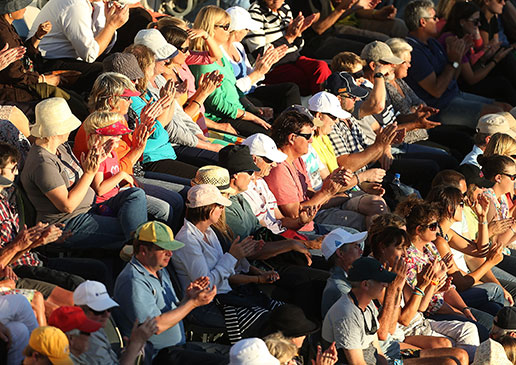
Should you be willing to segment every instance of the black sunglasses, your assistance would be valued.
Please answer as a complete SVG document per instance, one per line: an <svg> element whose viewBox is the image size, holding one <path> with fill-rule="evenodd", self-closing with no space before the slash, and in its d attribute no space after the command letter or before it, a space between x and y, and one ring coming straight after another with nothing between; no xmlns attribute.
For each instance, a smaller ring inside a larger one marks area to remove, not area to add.
<svg viewBox="0 0 516 365"><path fill-rule="evenodd" d="M228 31L230 26L230 24L225 24L223 25L217 24L214 26L222 29L225 31Z"/></svg>
<svg viewBox="0 0 516 365"><path fill-rule="evenodd" d="M268 164L272 164L274 161L271 160L264 156L260 156L264 161L265 162Z"/></svg>
<svg viewBox="0 0 516 365"><path fill-rule="evenodd" d="M467 20L473 24L473 25L478 27L479 25L480 27L481 22L479 18L474 18L476 19L469 19Z"/></svg>
<svg viewBox="0 0 516 365"><path fill-rule="evenodd" d="M88 307L89 311L93 313L94 315L99 316L104 315L107 311L107 313L111 313L112 312L112 308L109 308L103 311L96 311Z"/></svg>
<svg viewBox="0 0 516 365"><path fill-rule="evenodd" d="M313 132L311 133L297 133L295 134L304 138L308 141L313 137Z"/></svg>
<svg viewBox="0 0 516 365"><path fill-rule="evenodd" d="M425 225L421 225L421 227L426 228L427 228L431 231L436 231L438 227L438 222L432 222L432 223Z"/></svg>
<svg viewBox="0 0 516 365"><path fill-rule="evenodd" d="M186 47L182 47L178 48L179 51L183 53L185 53L189 51L189 46L184 46Z"/></svg>
<svg viewBox="0 0 516 365"><path fill-rule="evenodd" d="M92 333L81 331L80 332L81 335L90 336L91 334Z"/></svg>
<svg viewBox="0 0 516 365"><path fill-rule="evenodd" d="M513 181L516 180L516 174L512 174L502 173L502 175L504 175L508 177Z"/></svg>

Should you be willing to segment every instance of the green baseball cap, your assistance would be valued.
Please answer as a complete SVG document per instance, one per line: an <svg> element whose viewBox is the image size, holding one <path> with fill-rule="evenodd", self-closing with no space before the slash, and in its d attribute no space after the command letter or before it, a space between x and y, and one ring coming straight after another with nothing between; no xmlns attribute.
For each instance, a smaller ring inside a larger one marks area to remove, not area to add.
<svg viewBox="0 0 516 365"><path fill-rule="evenodd" d="M141 241L150 242L166 250L171 250L171 251L179 249L185 246L185 244L181 242L174 239L174 235L172 231L166 224L156 221L150 221L140 225L135 231L134 238Z"/></svg>

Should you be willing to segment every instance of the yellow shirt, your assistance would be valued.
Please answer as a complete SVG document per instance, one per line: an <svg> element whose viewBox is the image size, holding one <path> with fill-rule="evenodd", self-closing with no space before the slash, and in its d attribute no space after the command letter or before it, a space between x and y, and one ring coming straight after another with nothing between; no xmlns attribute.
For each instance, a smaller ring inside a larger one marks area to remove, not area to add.
<svg viewBox="0 0 516 365"><path fill-rule="evenodd" d="M338 168L337 158L334 152L334 150L330 140L327 135L320 135L315 137L314 135L312 145L320 159L327 168L331 172Z"/></svg>

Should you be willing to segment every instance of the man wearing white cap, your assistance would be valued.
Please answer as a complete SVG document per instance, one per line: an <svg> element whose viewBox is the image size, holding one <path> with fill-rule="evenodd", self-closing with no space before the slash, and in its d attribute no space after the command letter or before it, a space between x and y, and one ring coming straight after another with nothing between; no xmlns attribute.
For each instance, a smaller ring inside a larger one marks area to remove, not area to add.
<svg viewBox="0 0 516 365"><path fill-rule="evenodd" d="M275 167L277 163L283 162L287 157L284 153L278 150L274 141L269 137L263 134L257 133L245 139L242 144L249 147L254 163L261 170L255 173L255 179L250 181L248 188L242 194L251 207L254 213L262 225L268 228L276 234L280 234L288 229L298 230L303 226L310 221L313 216L308 209L304 209L299 218L295 218L285 217L278 208L275 196L270 190L266 182L263 178L269 175L271 168Z"/></svg>
<svg viewBox="0 0 516 365"><path fill-rule="evenodd" d="M323 319L332 305L339 299L342 294L346 294L352 289L347 279L347 272L353 262L362 256L363 250L363 244L367 236L367 232L361 232L352 234L343 229L339 228L329 233L323 240L321 250L324 257L329 262L331 276L328 278L326 286L323 292L321 307L321 311Z"/></svg>
<svg viewBox="0 0 516 365"><path fill-rule="evenodd" d="M481 167L476 158L483 153L492 135L496 133L501 133L506 134L516 139L516 120L509 112L502 112L504 113L486 114L479 118L476 128L476 133L474 136L474 142L475 144L471 152L467 154L461 163L461 165L468 164L474 165L480 169Z"/></svg>

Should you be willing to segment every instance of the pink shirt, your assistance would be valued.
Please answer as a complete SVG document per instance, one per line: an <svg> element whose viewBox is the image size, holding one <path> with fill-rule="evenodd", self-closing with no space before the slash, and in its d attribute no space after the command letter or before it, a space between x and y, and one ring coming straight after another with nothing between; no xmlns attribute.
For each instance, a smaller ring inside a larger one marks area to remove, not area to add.
<svg viewBox="0 0 516 365"><path fill-rule="evenodd" d="M301 203L309 199L306 191L311 187L304 161L300 157L292 164L285 161L279 164L274 168L273 168L268 176L264 178L267 183L269 188L273 193L279 206L292 203ZM314 231L314 225L313 221L300 228L300 231Z"/></svg>
<svg viewBox="0 0 516 365"><path fill-rule="evenodd" d="M105 159L99 166L98 172L103 173L103 180L106 180L120 172L119 162L117 154L113 151L110 156ZM97 196L97 203L103 202L111 198L117 194L120 189L118 185L113 189L101 196Z"/></svg>
<svg viewBox="0 0 516 365"><path fill-rule="evenodd" d="M196 81L194 76L189 69L188 65L200 65L211 64L211 58L208 52L199 52L191 51L185 62L177 71L180 77L183 81L187 80L187 85L188 89L187 92L189 99L196 91ZM202 130L207 137L208 131L204 115L205 109L201 104L199 117L196 122Z"/></svg>

